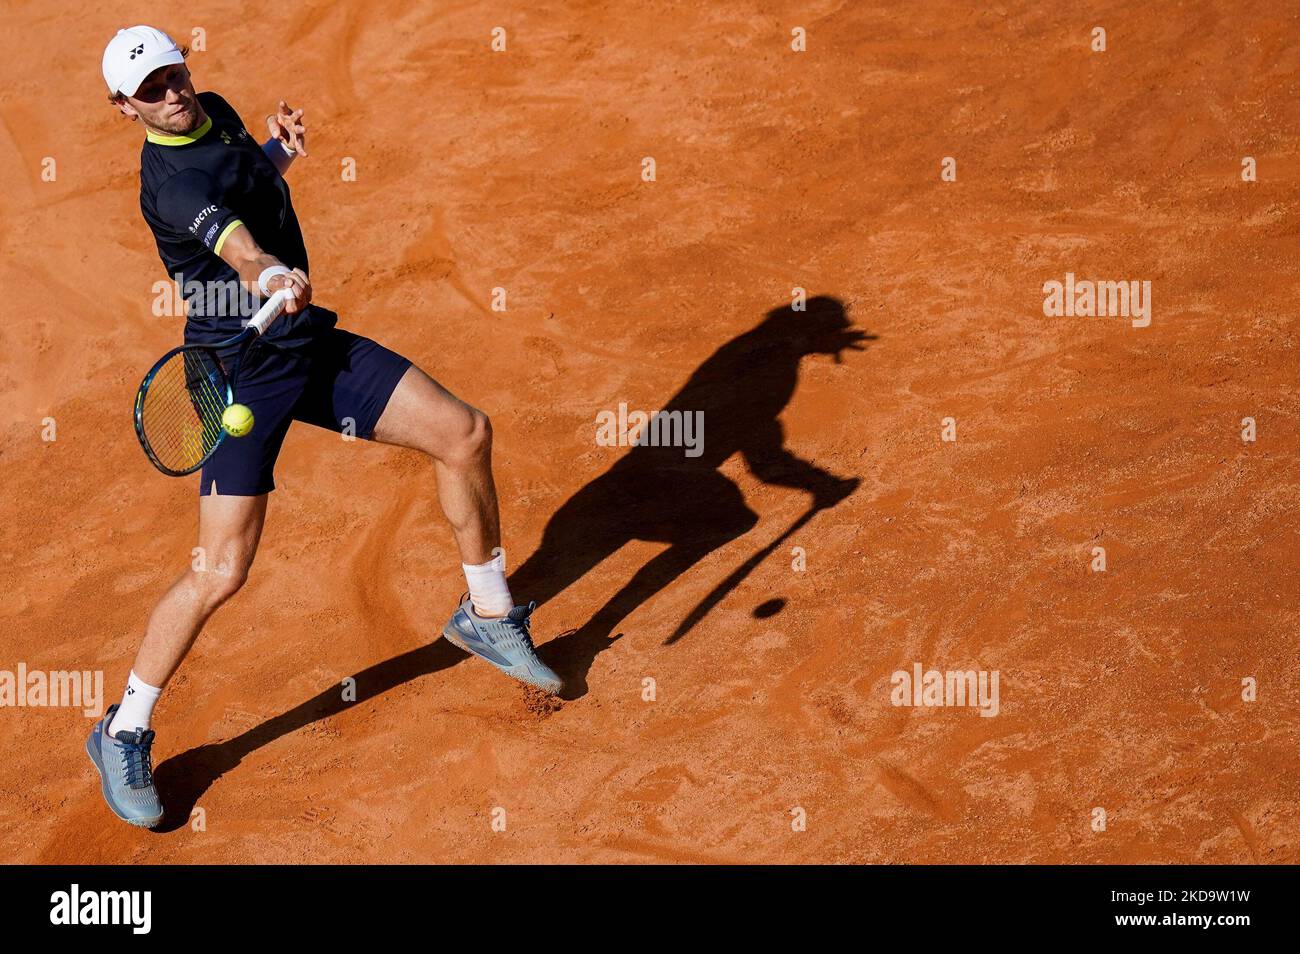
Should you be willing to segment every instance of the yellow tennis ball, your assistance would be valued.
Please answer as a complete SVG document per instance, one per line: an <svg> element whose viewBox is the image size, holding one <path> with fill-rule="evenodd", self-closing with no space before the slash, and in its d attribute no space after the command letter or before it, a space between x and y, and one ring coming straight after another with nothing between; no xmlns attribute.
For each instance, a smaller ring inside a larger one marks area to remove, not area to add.
<svg viewBox="0 0 1300 954"><path fill-rule="evenodd" d="M222 414L222 425L227 434L237 438L245 436L252 430L254 423L254 416L250 408L244 405L235 403L227 407Z"/></svg>

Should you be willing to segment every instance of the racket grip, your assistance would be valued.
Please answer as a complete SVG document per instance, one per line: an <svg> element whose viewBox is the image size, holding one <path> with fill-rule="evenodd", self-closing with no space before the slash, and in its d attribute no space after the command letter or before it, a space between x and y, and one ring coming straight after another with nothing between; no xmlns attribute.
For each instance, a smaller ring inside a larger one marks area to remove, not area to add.
<svg viewBox="0 0 1300 954"><path fill-rule="evenodd" d="M292 296L292 292L287 288L278 290L265 302L254 317L250 320L248 327L254 329L259 336L264 330L283 310L288 299Z"/></svg>

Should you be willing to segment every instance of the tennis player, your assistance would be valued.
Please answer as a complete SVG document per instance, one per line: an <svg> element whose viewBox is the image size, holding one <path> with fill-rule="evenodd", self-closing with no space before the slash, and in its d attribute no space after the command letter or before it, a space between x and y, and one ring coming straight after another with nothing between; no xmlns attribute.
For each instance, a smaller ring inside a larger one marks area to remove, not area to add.
<svg viewBox="0 0 1300 954"><path fill-rule="evenodd" d="M529 632L533 605L516 606L507 585L491 463L491 427L487 415L459 400L406 358L365 337L337 328L337 315L313 301L307 252L284 175L297 157L306 157L304 113L283 103L266 119L271 138L258 144L230 104L213 92L196 93L183 51L165 33L145 25L119 31L106 47L101 65L113 107L142 127L140 206L169 276L176 277L187 294L186 343L216 343L238 334L248 297L288 288L292 294L284 313L253 346L240 370L237 399L253 411L255 425L248 437L226 439L200 471L198 543L204 558L181 573L152 610L121 703L110 707L93 729L86 748L101 776L103 795L116 815L135 826L154 827L164 811L151 774L152 709L207 620L246 580L262 531L277 455L293 420L421 451L432 457L440 503L454 534L469 590L442 633L457 645L485 659L508 675L546 691L558 693L562 681L536 656Z"/></svg>

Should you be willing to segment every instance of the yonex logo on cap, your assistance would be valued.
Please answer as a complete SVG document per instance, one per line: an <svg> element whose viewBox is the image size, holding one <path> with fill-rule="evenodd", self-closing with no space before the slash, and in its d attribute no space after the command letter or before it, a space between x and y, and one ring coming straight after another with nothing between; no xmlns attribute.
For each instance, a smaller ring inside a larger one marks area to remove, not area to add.
<svg viewBox="0 0 1300 954"><path fill-rule="evenodd" d="M136 56L142 54L144 50L143 43L134 48L130 55L129 59L134 60Z"/></svg>

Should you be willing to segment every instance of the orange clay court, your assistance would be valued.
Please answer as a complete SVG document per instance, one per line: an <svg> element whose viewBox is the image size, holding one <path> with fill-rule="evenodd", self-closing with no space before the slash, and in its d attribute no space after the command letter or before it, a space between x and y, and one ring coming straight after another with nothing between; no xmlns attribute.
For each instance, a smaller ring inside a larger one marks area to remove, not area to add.
<svg viewBox="0 0 1300 954"><path fill-rule="evenodd" d="M887 3L451 5L409 2L133 4L72 14L27 0L6 7L0 91L0 380L3 669L103 670L105 703L118 699L151 605L192 556L196 477L168 480L150 467L132 434L131 404L143 371L181 338L183 320L151 313L163 269L138 207L140 130L107 106L98 57L116 28L151 22L189 45L195 88L220 92L257 132L278 98L304 108L311 153L288 174L310 255L315 300L338 312L341 326L394 347L490 416L510 568L542 553L549 592L533 623L539 653L573 688L561 700L530 693L437 637L463 586L427 458L295 424L280 460L260 552L246 587L215 615L157 707L155 770L169 818L157 832L124 826L107 811L82 745L92 720L78 708L3 707L0 854L5 861L55 863L340 862L1300 862L1297 401L1297 13L1282 6L1205 3ZM704 411L703 455L599 444L597 416L620 409ZM1075 279L1150 282L1150 320L1044 314L1044 282ZM893 705L894 672L997 671L997 715L971 707ZM803 484L809 465L858 487L821 507Z"/></svg>

